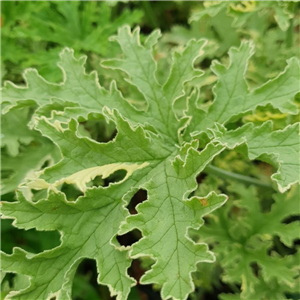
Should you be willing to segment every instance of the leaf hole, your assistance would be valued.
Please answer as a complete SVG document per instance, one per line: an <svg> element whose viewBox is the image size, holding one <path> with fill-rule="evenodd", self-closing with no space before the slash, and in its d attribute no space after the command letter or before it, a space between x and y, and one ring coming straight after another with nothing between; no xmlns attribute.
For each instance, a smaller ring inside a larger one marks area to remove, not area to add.
<svg viewBox="0 0 300 300"><path fill-rule="evenodd" d="M76 185L72 184L63 183L62 187L61 188L61 192L63 192L66 196L68 201L76 201L77 198L84 195L78 188Z"/></svg>
<svg viewBox="0 0 300 300"><path fill-rule="evenodd" d="M258 277L260 273L261 269L261 268L256 262L252 262L250 265L250 267L254 276Z"/></svg>
<svg viewBox="0 0 300 300"><path fill-rule="evenodd" d="M143 257L141 258L132 260L131 266L128 270L128 275L136 280L137 282L136 290L139 297L137 298L137 296L132 299L160 299L161 299L161 297L158 289L157 288L153 288L153 285L149 284L148 285L140 284L140 280L147 270L149 270L151 267L155 262L155 261L148 257Z"/></svg>
<svg viewBox="0 0 300 300"><path fill-rule="evenodd" d="M112 183L116 183L121 181L126 177L127 171L122 169L120 169L110 175L106 178L104 180L104 185L105 187ZM97 178L96 176L95 180Z"/></svg>
<svg viewBox="0 0 300 300"><path fill-rule="evenodd" d="M147 191L143 189L139 189L134 195L131 199L127 207L128 211L129 209L130 214L134 215L137 214L136 206L141 203L147 200Z"/></svg>
<svg viewBox="0 0 300 300"><path fill-rule="evenodd" d="M208 175L202 172L196 177L196 180L198 184L202 183L207 176Z"/></svg>
<svg viewBox="0 0 300 300"><path fill-rule="evenodd" d="M283 243L278 235L277 235L273 237L273 247L268 250L268 254L272 256L274 251L274 250L280 255L283 257L289 255L294 255L297 251L297 245L299 245L300 243L300 239L297 239L293 240L293 243L290 248Z"/></svg>
<svg viewBox="0 0 300 300"><path fill-rule="evenodd" d="M107 187L111 184L113 183L117 183L121 181L126 177L127 171L122 169L120 170L118 170L113 173L106 178L103 179L102 175L99 175L97 176L92 180L86 184L88 188L89 187Z"/></svg>
<svg viewBox="0 0 300 300"><path fill-rule="evenodd" d="M88 184L86 185L95 187L104 186L105 183L104 180L100 174L99 176L97 176Z"/></svg>
<svg viewBox="0 0 300 300"><path fill-rule="evenodd" d="M140 260L138 259L133 259L130 268L128 270L128 275L133 278L139 283L140 279L145 273L145 271Z"/></svg>
<svg viewBox="0 0 300 300"><path fill-rule="evenodd" d="M40 169L42 170L50 166L51 164L51 160L49 159L47 159L43 164Z"/></svg>
<svg viewBox="0 0 300 300"><path fill-rule="evenodd" d="M80 123L80 125L81 125L79 129L80 133L84 136L88 136L89 137L95 141L101 143L106 143L112 140L116 137L117 133L116 125L112 122L107 123L104 119L94 119L92 120L88 120L84 122Z"/></svg>
<svg viewBox="0 0 300 300"><path fill-rule="evenodd" d="M98 299L116 299L110 297L109 291L107 287L103 285L99 285L97 281L98 274L97 270L96 261L92 259L84 259L79 265L75 274L72 287L72 299L75 300Z"/></svg>
<svg viewBox="0 0 300 300"><path fill-rule="evenodd" d="M142 234L141 233L138 229L134 229L134 230L127 233L123 235L117 235L117 239L120 244L120 245L125 246L130 246L137 242L138 241L142 238Z"/></svg>
<svg viewBox="0 0 300 300"><path fill-rule="evenodd" d="M282 223L288 224L293 222L300 221L300 215L290 215L292 216L288 216L282 220Z"/></svg>

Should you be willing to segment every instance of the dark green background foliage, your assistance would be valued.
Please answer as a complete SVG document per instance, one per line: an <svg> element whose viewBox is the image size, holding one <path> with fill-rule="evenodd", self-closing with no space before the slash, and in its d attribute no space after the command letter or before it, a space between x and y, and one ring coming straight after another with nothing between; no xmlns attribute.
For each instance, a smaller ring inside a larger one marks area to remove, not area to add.
<svg viewBox="0 0 300 300"><path fill-rule="evenodd" d="M87 72L97 70L102 85L108 88L112 78L117 79L119 90L139 106L139 91L126 83L123 72L103 69L99 66L102 59L121 56L121 50L117 43L110 43L108 38L116 33L121 25L140 26L142 41L153 29L160 28L163 34L153 56L160 62L157 72L158 79L163 82L167 75L165 71L171 64L170 52L176 49L180 49L191 39L208 38L204 55L195 64L206 72L203 80L185 86L188 92L201 87L199 106L206 108L213 99L212 87L216 81L216 77L209 68L214 58L227 65L229 47L240 45L241 40L253 40L256 51L250 62L246 77L251 88L257 87L283 70L287 59L299 55L299 2L225 2L210 6L202 2L176 1L131 1L125 2L77 1L3 1L1 5L1 71L2 81L9 80L17 84L24 84L22 73L26 68L33 67L49 82L60 82L64 76L56 64L60 52L66 46L74 49L76 57L87 55ZM221 177L208 170L198 178L199 186L195 194L203 197L212 190L219 191L229 195L229 199L225 205L207 217L206 222L200 232L192 231L194 240L207 242L218 258L214 264L201 264L193 275L197 290L189 296L190 300L238 299L263 300L300 299L299 278L293 287L283 282L266 283L266 276L260 267L276 262L274 272L282 272L287 266L299 273L299 240L296 232L299 228L299 190L296 186L282 195L271 185L270 176L275 169L266 163L252 162L237 151L226 151L212 162L217 167L239 174L245 174L263 181L266 187L247 184ZM53 147L53 157L59 159L59 154L50 142L38 133L30 130L26 125L30 120L34 107L22 107L2 116L2 132L11 131L9 125L12 120L19 125L18 139L13 138L2 141L2 200L14 201L14 191L32 166L36 169L47 166L48 160L43 158L43 153ZM60 242L58 233L14 229L11 220L2 220L2 250L10 254L14 245L35 253L58 246ZM95 261L85 260L79 267L73 283L73 300L111 300L107 287L98 285ZM273 120L276 129L281 129L297 121L298 117L284 114L271 106L257 109L255 114L244 115L242 122L253 122L256 126L267 120ZM116 133L114 124L106 124L105 120L91 119L81 122L79 130L85 135L102 143L112 139ZM129 300L160 299L159 286L139 285L132 289ZM26 286L27 277L6 274L2 286L2 300L9 291ZM133 260L129 273L137 280L152 263L149 259ZM121 179L124 174L116 173L107 179L95 178L92 185L103 186ZM82 193L72 185L63 184L62 189L72 202ZM129 245L140 239L140 232L135 232L120 238L121 244ZM129 208L133 212L136 204L145 200L145 194L141 190L131 201ZM293 223L293 232L286 233L281 225ZM243 275L247 277L248 286L243 286ZM41 192L34 193L35 199L41 199ZM227 128L235 128L239 125L233 122ZM299 94L295 99L295 104L299 106ZM182 108L178 100L178 111ZM285 209L288 202L289 209Z"/></svg>

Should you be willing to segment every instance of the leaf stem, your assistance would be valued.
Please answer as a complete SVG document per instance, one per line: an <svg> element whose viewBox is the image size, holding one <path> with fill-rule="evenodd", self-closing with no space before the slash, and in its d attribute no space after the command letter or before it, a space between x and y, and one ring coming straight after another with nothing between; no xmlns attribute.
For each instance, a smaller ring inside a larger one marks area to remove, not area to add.
<svg viewBox="0 0 300 300"><path fill-rule="evenodd" d="M249 185L252 184L258 186L272 189L273 188L271 184L263 182L257 179L247 176L240 174L239 174L224 170L212 165L209 165L205 168L204 172L208 174L217 176L224 179L229 179L239 181Z"/></svg>

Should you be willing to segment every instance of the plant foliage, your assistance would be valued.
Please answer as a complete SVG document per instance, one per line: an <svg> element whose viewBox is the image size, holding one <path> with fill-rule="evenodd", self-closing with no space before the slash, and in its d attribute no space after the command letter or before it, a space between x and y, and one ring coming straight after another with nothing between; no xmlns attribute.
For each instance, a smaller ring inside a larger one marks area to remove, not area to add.
<svg viewBox="0 0 300 300"><path fill-rule="evenodd" d="M133 259L151 258L152 262L138 284L154 284L159 287L162 299L186 299L196 288L191 274L208 263L218 262L224 270L223 278L225 282L241 285L241 293L222 295L223 299L275 299L296 291L295 279L299 274L299 269L292 267L296 256L291 254L282 258L275 254L270 254L273 236L278 236L284 245L291 248L298 235L299 222L282 223L291 215L299 215L298 190L295 186L287 193L292 186L299 183L299 123L293 123L277 131L270 120L258 125L242 122L244 116L255 114L258 109L270 106L282 114L297 115L299 110L293 99L299 92L299 60L294 57L287 60L285 68L273 78L254 88L249 88L246 77L249 62L255 51L253 42L244 41L237 47L230 47L227 63L212 61L211 70L217 79L213 89L214 101L205 108L198 103L199 91L197 84L191 93L186 86L203 80L204 73L194 64L206 53L207 39L190 40L181 51L174 51L169 73L164 83L157 77L158 63L152 55L162 34L157 29L141 42L139 28L131 30L129 26L122 26L111 40L119 45L123 55L102 61L101 68L120 71L125 74L127 84L133 87L142 100L137 104L124 96L118 87L118 82L112 81L109 89L103 88L96 72L85 73L86 56L77 58L71 48L65 48L60 54L59 67L63 75L62 83L49 83L34 69L27 69L24 74L25 86L18 86L10 82L5 82L2 93L3 170L13 171L4 181L2 193L6 194L18 188L16 201L3 201L2 206L3 219L13 219L13 225L20 229L44 231L59 231L60 245L36 254L15 246L11 254L2 253L2 268L4 272L26 275L20 287L8 294L5 299L72 299L72 285L77 268L84 259L92 259L96 261L99 284L106 285L113 297L126 300L137 280L127 274ZM270 212L263 212L255 188L237 184L225 190L237 200L230 200L213 184L199 191L197 180L213 162L230 150L247 159L266 162L275 168L271 178L277 191ZM137 229L142 237L131 246L122 246L117 238ZM141 189L147 191L147 199L136 206L136 214L128 210L132 197ZM87 127L96 125L106 128L100 137ZM279 26L285 30L285 18L277 11ZM64 190L70 185L75 193L72 198ZM254 275L251 263L258 267ZM204 225L204 218L207 214L209 222ZM208 244L213 244L213 251L209 251Z"/></svg>

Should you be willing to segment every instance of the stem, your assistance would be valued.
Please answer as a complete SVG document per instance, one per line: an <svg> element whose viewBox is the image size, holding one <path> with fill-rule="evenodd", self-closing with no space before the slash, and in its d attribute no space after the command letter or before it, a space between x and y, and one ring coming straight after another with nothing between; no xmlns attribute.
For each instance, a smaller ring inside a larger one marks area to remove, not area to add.
<svg viewBox="0 0 300 300"><path fill-rule="evenodd" d="M271 184L263 182L257 179L247 176L239 174L224 170L214 166L210 165L209 165L205 168L204 172L211 175L215 175L221 178L225 179L229 179L239 181L249 185L251 184L256 185L258 186L272 189L273 188Z"/></svg>
<svg viewBox="0 0 300 300"><path fill-rule="evenodd" d="M287 28L286 37L286 46L289 48L293 46L293 35L294 25L293 18L294 20L293 16L290 20L290 24L288 30ZM290 6L292 12L294 15L295 9L295 3L291 3Z"/></svg>
<svg viewBox="0 0 300 300"><path fill-rule="evenodd" d="M149 20L153 28L159 28L160 26L152 7L150 3L152 1L141 1L141 3L145 12L145 14Z"/></svg>

